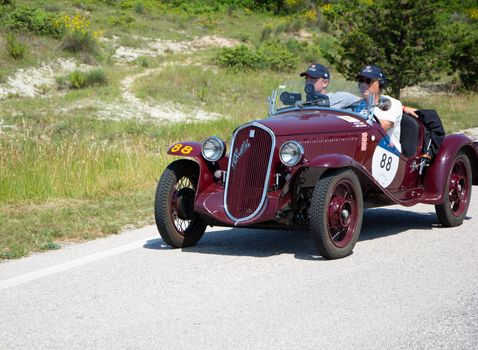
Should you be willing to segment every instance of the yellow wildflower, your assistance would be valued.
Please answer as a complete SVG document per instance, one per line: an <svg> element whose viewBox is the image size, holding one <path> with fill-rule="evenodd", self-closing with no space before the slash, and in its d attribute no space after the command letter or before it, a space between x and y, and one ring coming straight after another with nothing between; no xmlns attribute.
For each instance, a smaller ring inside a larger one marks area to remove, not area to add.
<svg viewBox="0 0 478 350"><path fill-rule="evenodd" d="M307 21L311 22L315 22L317 19L317 11L314 9L310 9L304 13L304 17Z"/></svg>
<svg viewBox="0 0 478 350"><path fill-rule="evenodd" d="M473 8L469 10L468 11L468 15L470 19L474 20L478 20L478 8Z"/></svg>

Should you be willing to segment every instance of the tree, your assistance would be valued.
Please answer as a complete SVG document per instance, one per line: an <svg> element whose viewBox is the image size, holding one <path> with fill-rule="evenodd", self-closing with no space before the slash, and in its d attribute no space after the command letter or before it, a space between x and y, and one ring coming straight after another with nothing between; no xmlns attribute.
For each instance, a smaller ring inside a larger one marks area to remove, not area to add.
<svg viewBox="0 0 478 350"><path fill-rule="evenodd" d="M450 68L457 71L461 82L464 88L468 90L478 90L478 31L470 28L455 26L456 30L454 35L455 40L452 51L450 55Z"/></svg>
<svg viewBox="0 0 478 350"><path fill-rule="evenodd" d="M441 70L446 63L446 53L441 50L444 38L439 27L440 4L427 0L383 0L379 1L367 0L338 0L326 8L325 14L332 23L337 35L337 48L335 52L323 52L324 56L342 73L349 79L354 78L362 66L368 64L375 64L382 68L389 82L389 88L393 96L399 99L401 89L424 80L433 79L435 73Z"/></svg>

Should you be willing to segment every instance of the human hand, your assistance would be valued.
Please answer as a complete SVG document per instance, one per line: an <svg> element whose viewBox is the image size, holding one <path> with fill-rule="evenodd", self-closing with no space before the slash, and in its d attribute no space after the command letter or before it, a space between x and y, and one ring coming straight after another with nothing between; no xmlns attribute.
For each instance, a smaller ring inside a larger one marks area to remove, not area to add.
<svg viewBox="0 0 478 350"><path fill-rule="evenodd" d="M417 109L412 107L404 106L403 107L403 112L408 114L416 118L418 118L418 115L416 113Z"/></svg>

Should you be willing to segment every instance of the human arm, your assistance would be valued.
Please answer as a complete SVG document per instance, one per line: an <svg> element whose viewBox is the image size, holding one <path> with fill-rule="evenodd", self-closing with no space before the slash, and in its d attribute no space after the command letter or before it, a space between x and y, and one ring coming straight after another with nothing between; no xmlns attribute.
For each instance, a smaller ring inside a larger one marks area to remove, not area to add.
<svg viewBox="0 0 478 350"><path fill-rule="evenodd" d="M394 122L393 122L389 120L381 119L379 119L381 127L386 131L390 129L394 126Z"/></svg>

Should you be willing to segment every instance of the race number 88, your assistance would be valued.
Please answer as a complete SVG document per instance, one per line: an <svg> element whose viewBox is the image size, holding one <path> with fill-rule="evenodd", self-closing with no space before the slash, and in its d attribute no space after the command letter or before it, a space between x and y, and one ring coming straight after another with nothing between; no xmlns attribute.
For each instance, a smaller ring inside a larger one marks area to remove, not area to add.
<svg viewBox="0 0 478 350"><path fill-rule="evenodd" d="M384 153L382 156L380 163L380 167L383 168L385 168L389 172L392 164L392 157L390 156L386 157L388 156Z"/></svg>
<svg viewBox="0 0 478 350"><path fill-rule="evenodd" d="M193 149L193 147L189 146L183 146L183 144L179 143L172 147L170 151L173 153L176 153L180 151L181 153L186 155L187 154L191 153L191 152Z"/></svg>

